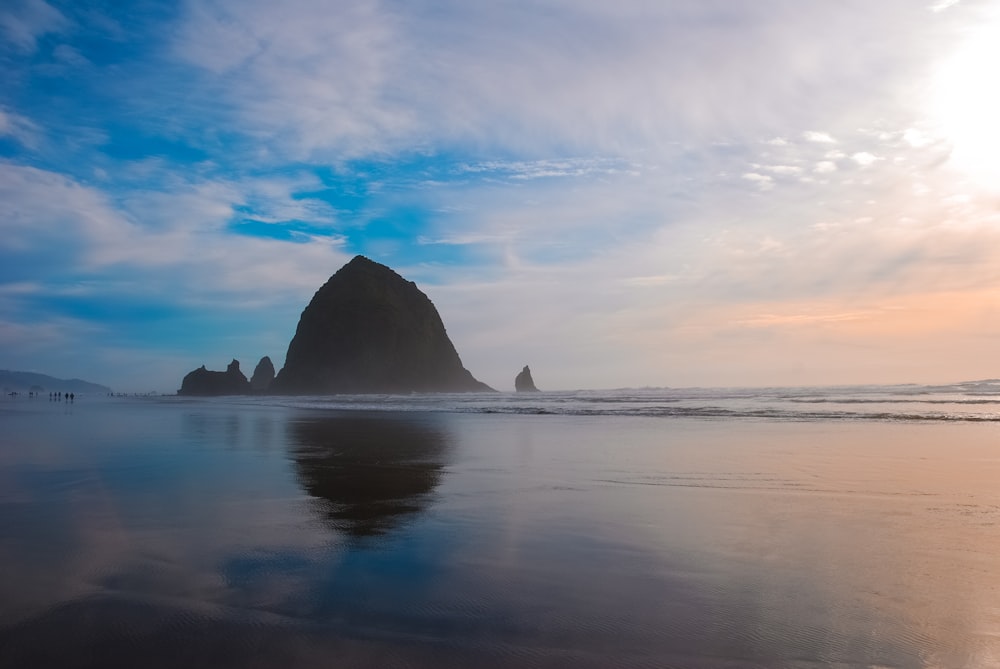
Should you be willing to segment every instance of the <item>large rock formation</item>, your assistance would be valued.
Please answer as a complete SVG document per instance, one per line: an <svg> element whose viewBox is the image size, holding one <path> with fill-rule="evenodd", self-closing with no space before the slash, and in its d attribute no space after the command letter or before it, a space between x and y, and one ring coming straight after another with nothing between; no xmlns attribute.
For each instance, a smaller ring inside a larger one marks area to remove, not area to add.
<svg viewBox="0 0 1000 669"><path fill-rule="evenodd" d="M250 383L240 369L239 362L234 359L229 365L225 372L207 370L204 366L189 373L183 378L181 390L177 391L179 395L202 396L235 395L250 393Z"/></svg>
<svg viewBox="0 0 1000 669"><path fill-rule="evenodd" d="M538 392L538 388L534 384L529 367L527 364L515 378L515 390L518 392Z"/></svg>
<svg viewBox="0 0 1000 669"><path fill-rule="evenodd" d="M492 389L477 380L464 367L432 302L415 284L404 279L391 269L361 256L356 256L329 279L316 293L301 315L295 334L289 345L284 368L279 372L272 386L273 392L297 394L448 392L485 391Z"/></svg>
<svg viewBox="0 0 1000 669"><path fill-rule="evenodd" d="M275 370L272 362L268 356L264 356L257 364L250 380L250 387L252 392L257 393L266 393L275 377Z"/></svg>

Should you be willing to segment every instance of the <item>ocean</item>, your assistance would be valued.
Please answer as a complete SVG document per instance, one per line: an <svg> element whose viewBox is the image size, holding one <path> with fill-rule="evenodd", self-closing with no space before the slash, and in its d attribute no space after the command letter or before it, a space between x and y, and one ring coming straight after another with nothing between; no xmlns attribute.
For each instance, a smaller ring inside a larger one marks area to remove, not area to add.
<svg viewBox="0 0 1000 669"><path fill-rule="evenodd" d="M73 403L5 396L0 401L0 667L687 667L698 668L996 667L1000 659L1000 380L947 385L740 389L624 389L607 391L391 396L183 398L78 396Z"/></svg>

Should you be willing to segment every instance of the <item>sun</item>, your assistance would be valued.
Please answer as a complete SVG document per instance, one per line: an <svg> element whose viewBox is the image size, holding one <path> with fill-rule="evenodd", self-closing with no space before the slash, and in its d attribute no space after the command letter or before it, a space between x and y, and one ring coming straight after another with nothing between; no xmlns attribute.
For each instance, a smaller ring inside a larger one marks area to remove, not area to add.
<svg viewBox="0 0 1000 669"><path fill-rule="evenodd" d="M980 186L994 190L1000 190L1000 87L996 84L997 68L1000 63L1000 23L995 22L974 30L955 53L940 63L934 75L930 111L944 138L951 146L949 164Z"/></svg>

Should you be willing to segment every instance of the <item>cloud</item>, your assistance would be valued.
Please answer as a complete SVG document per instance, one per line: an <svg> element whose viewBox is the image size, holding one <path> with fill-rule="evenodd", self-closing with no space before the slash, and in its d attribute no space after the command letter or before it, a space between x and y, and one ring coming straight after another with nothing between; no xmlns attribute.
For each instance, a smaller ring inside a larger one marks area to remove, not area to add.
<svg viewBox="0 0 1000 669"><path fill-rule="evenodd" d="M756 168L759 169L783 176L795 176L801 174L803 170L800 166L782 165L755 165Z"/></svg>
<svg viewBox="0 0 1000 669"><path fill-rule="evenodd" d="M619 159L589 157L587 158L574 158L546 159L526 161L483 161L459 166L458 172L480 175L490 174L513 179L531 179L565 177L577 178L598 175L614 176L623 172L635 175L640 169L638 165L627 163Z"/></svg>
<svg viewBox="0 0 1000 669"><path fill-rule="evenodd" d="M916 15L894 1L872 11L860 26L847 8L808 8L777 1L751 4L679 2L661 6L628 0L612 11L598 3L546 2L480 6L444 1L430 13L424 3L317 3L313 0L292 0L280 10L270 3L216 0L187 4L171 48L175 57L199 73L185 83L190 90L218 93L219 110L277 154L323 159L434 145L504 148L528 155L557 147L560 153L630 154L642 150L659 152L675 143L774 137L790 128L829 127L830 131L804 131L814 141L832 142L832 124L850 124L854 114L844 115L845 102L879 85L875 72L909 70L910 63L888 59L922 38ZM915 30L882 31L881 26L901 21ZM856 48L841 48L847 33Z"/></svg>
<svg viewBox="0 0 1000 669"><path fill-rule="evenodd" d="M31 149L37 147L39 142L40 128L31 120L12 111L0 107L0 137L10 137L25 147Z"/></svg>
<svg viewBox="0 0 1000 669"><path fill-rule="evenodd" d="M71 25L63 14L43 0L14 0L6 2L0 12L0 32L4 36L9 47L23 53L32 53L36 50L38 38L48 33L57 33L65 30Z"/></svg>
<svg viewBox="0 0 1000 669"><path fill-rule="evenodd" d="M828 174L837 171L837 166L835 162L831 161L820 161L814 167L813 171L818 174Z"/></svg>
<svg viewBox="0 0 1000 669"><path fill-rule="evenodd" d="M924 133L918 129L913 128L909 128L905 130L903 137L905 141L912 147L916 148L920 148L929 144L932 140Z"/></svg>
<svg viewBox="0 0 1000 669"><path fill-rule="evenodd" d="M160 272L156 282L190 299L197 295L220 296L239 294L249 304L265 294L275 301L282 292L310 287L345 255L338 251L339 241L316 238L305 244L290 244L227 233L227 227L234 215L235 206L269 194L274 200L259 203L265 213L304 212L299 203L290 200L290 182L252 181L248 183L204 182L174 184L171 191L133 191L121 198L120 207L109 194L51 172L0 163L0 213L3 237L0 243L8 252L8 267L21 264L18 258L57 254L66 266L58 272L92 274L141 271L148 279ZM30 267L22 267L22 271L31 273ZM309 274L310 267L319 274Z"/></svg>
<svg viewBox="0 0 1000 669"><path fill-rule="evenodd" d="M69 348L88 334L105 335L105 329L83 320L64 318L52 318L40 322L0 321L0 346L18 350L29 356L36 351L47 353L53 350Z"/></svg>
<svg viewBox="0 0 1000 669"><path fill-rule="evenodd" d="M880 313L880 309L867 312L859 311L823 313L760 314L751 316L745 319L733 321L734 325L754 328L761 327L766 328L790 326L810 326L818 324L833 324L859 320L870 317L874 314Z"/></svg>
<svg viewBox="0 0 1000 669"><path fill-rule="evenodd" d="M173 48L176 57L209 73L211 78L222 84L230 110L248 133L261 139L270 136L269 147L285 154L308 153L315 147L333 147L356 155L384 147L410 127L409 112L393 99L404 82L390 80L389 65L399 60L394 19L374 2L351 2L320 3L304 0L282 9L265 2L232 2L220 0L186 4L187 16L179 30Z"/></svg>
<svg viewBox="0 0 1000 669"><path fill-rule="evenodd" d="M499 273L444 267L438 273L414 270L445 316L468 366L497 386L524 363L496 351L516 351L535 368L539 359L547 362L553 387L593 387L592 375L615 385L744 380L764 378L803 382L785 362L792 355L804 361L833 341L838 365L806 365L806 369L846 382L862 377L861 364L903 369L904 351L892 349L895 336L928 347L941 332L929 314L945 306L944 297L929 299L925 309L920 308L921 294L987 296L998 275L1000 239L990 221L998 216L975 197L913 198L909 188L913 178L924 177L929 193L951 193L956 184L948 173L935 170L938 147L912 147L899 133L873 141L871 133L858 133L839 139L847 155L856 155L862 145L881 160L865 161L865 183L851 181L862 165L854 160L826 175L830 180L783 189L780 174L757 170L703 192L690 190L687 206L670 210L650 195L663 188L654 171L605 191L580 188L562 202L552 199L515 217L509 205L498 214L484 192L467 192L464 211L478 213L465 229L475 229L483 236L466 241L515 247L518 260ZM603 215L608 214L607 233L617 242L587 256L571 256L556 264L529 248L558 240L558 235L533 237L531 220L556 222L560 231L594 206L594 223L575 228L590 240L601 237ZM816 160L826 149L809 141L781 146L775 164ZM661 211L649 226L622 237L611 221L643 218L635 204L646 197L651 211ZM765 199L752 195L770 174L775 185ZM719 366L719 347L733 347L726 366ZM606 207L613 188L621 188L617 205ZM753 365L736 353L753 350ZM477 301L490 303L489 313L474 308ZM538 342L560 341L558 352ZM625 351L643 351L641 364Z"/></svg>
<svg viewBox="0 0 1000 669"><path fill-rule="evenodd" d="M807 140L811 142L827 144L831 144L836 142L831 135L825 132L813 131L807 131L803 133L803 137Z"/></svg>
<svg viewBox="0 0 1000 669"><path fill-rule="evenodd" d="M958 4L962 0L941 0L937 2L929 7L930 11L937 13L944 11Z"/></svg>
<svg viewBox="0 0 1000 669"><path fill-rule="evenodd" d="M851 156L851 160L863 167L866 167L881 159L879 157L867 152L864 151L855 153Z"/></svg>
<svg viewBox="0 0 1000 669"><path fill-rule="evenodd" d="M742 178L755 184L761 190L771 190L774 186L774 179L769 176L756 173L743 173Z"/></svg>
<svg viewBox="0 0 1000 669"><path fill-rule="evenodd" d="M128 229L129 223L111 207L106 198L96 191L81 185L63 175L35 168L0 162L0 229L3 233L0 243L5 249L18 250L36 249L42 251L56 247L78 244L88 240L111 240Z"/></svg>
<svg viewBox="0 0 1000 669"><path fill-rule="evenodd" d="M52 57L55 61L71 68L79 68L93 65L79 50L72 46L67 44L60 44L53 49Z"/></svg>

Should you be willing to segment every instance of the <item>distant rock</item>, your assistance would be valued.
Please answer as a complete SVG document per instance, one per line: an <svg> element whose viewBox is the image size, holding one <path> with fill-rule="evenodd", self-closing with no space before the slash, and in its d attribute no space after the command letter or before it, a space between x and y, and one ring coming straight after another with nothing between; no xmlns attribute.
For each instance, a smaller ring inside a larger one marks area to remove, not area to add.
<svg viewBox="0 0 1000 669"><path fill-rule="evenodd" d="M356 256L329 279L316 293L301 315L295 334L289 345L284 368L279 372L272 386L272 392L296 394L447 392L488 391L493 389L475 379L463 365L432 302L415 284L406 280L391 269L362 256Z"/></svg>
<svg viewBox="0 0 1000 669"><path fill-rule="evenodd" d="M529 367L527 364L515 378L515 390L518 392L539 392L533 381Z"/></svg>
<svg viewBox="0 0 1000 669"><path fill-rule="evenodd" d="M226 372L210 371L204 366L189 373L183 379L178 395L199 396L211 396L248 394L250 390L250 383L241 371L239 362L235 359L228 365Z"/></svg>
<svg viewBox="0 0 1000 669"><path fill-rule="evenodd" d="M275 377L275 370L272 362L268 356L263 356L255 368L249 383L252 392L257 393L263 393L267 392Z"/></svg>
<svg viewBox="0 0 1000 669"><path fill-rule="evenodd" d="M8 370L0 370L0 387L5 391L35 391L107 394L112 391L109 387L78 379L62 379L39 373Z"/></svg>

